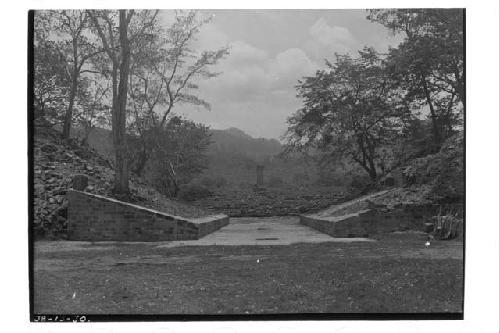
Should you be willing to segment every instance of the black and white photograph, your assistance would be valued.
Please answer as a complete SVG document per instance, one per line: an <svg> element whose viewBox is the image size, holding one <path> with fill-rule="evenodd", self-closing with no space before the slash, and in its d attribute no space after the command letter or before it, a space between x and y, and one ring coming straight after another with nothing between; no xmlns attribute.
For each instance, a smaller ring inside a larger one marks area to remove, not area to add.
<svg viewBox="0 0 500 333"><path fill-rule="evenodd" d="M33 320L49 315L159 315L436 314L459 318L463 312L464 166L464 25L465 9L422 9L324 10L38 10L30 12L33 23L33 213L32 230L34 254Z"/></svg>
<svg viewBox="0 0 500 333"><path fill-rule="evenodd" d="M372 314L380 313L461 315L463 303L464 205L464 39L465 9L376 9L368 10L37 10L30 13L33 23L33 162L34 320L50 314L113 315L149 315Z"/></svg>
<svg viewBox="0 0 500 333"><path fill-rule="evenodd" d="M465 48L470 39L469 9L461 5L434 8L427 6L310 8L214 8L139 9L126 3L105 8L67 8L47 5L24 11L27 47L27 77L26 146L17 149L27 153L27 176L27 199L25 299L31 325L98 322L289 321L405 321L464 322L481 277L477 268L499 258L480 249L479 234L491 240L491 232L498 232L498 220L475 214L479 187L489 187L486 170L498 168L498 160L478 173L476 156L498 146L477 134L478 115L487 107L474 104L477 93L498 85L498 73L494 71L495 85L477 86L477 54L490 51L475 49L472 66ZM494 263L494 275L483 274L485 283L498 278L498 262ZM480 184L466 173L466 163L482 179ZM482 116L486 136L489 120ZM492 208L485 193L485 207Z"/></svg>

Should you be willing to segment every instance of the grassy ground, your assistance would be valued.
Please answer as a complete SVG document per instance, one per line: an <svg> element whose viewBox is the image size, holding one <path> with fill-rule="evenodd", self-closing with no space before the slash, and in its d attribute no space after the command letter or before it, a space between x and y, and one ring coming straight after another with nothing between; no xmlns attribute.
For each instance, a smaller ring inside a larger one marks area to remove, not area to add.
<svg viewBox="0 0 500 333"><path fill-rule="evenodd" d="M392 234L375 242L345 244L341 243L300 244L286 246L225 246L156 248L150 244L100 244L63 248L56 251L45 251L36 245L35 261L35 313L136 314L209 314L353 312L461 312L463 276L462 271L462 244L458 242L434 242L426 249L422 235L410 234Z"/></svg>

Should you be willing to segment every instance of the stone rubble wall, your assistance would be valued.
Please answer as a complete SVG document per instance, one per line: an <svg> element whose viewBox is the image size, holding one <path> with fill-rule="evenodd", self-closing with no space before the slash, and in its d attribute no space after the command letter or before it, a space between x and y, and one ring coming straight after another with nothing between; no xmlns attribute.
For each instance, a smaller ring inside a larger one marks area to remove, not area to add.
<svg viewBox="0 0 500 333"><path fill-rule="evenodd" d="M196 240L229 224L229 217L222 214L196 219L191 219L170 215L151 209L120 201L102 196L74 190L68 190L67 194L68 200L68 240L100 241L162 241L185 240Z"/></svg>

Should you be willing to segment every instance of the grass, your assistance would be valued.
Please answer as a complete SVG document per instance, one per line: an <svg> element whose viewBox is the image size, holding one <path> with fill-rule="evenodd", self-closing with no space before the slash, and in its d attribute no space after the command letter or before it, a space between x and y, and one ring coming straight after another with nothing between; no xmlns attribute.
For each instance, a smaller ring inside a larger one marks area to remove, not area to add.
<svg viewBox="0 0 500 333"><path fill-rule="evenodd" d="M156 248L147 244L127 244L89 245L75 250L47 252L35 251L35 313L96 314L229 314L290 313L421 312L461 312L463 279L462 273L461 244L456 242L433 242L435 256L422 254L423 240L413 235L395 235L368 243L345 243L298 244L287 246L225 246ZM439 253L455 253L452 260Z"/></svg>

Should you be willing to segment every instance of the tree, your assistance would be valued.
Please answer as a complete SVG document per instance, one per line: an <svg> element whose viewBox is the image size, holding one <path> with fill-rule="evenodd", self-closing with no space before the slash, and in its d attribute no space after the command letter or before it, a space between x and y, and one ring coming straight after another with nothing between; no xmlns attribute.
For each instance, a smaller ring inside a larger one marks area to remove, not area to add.
<svg viewBox="0 0 500 333"><path fill-rule="evenodd" d="M52 27L50 12L44 11L36 11L34 19L35 28L34 34L34 120L44 119L50 124L58 123L62 118L61 111L67 107L68 86L69 86L66 69L63 59L60 58L60 53L61 43L50 38L50 34Z"/></svg>
<svg viewBox="0 0 500 333"><path fill-rule="evenodd" d="M399 93L378 54L372 48L366 48L359 52L359 58L353 58L348 55L336 55L335 63L327 63L328 70L317 71L315 76L306 78L297 85L298 96L303 99L303 107L287 120L289 125L286 136L289 146L296 150L306 147L321 150L331 160L347 156L367 172L373 181L377 178L379 166L382 156L382 147L391 143L404 127L404 120L408 113L406 106L402 103Z"/></svg>
<svg viewBox="0 0 500 333"><path fill-rule="evenodd" d="M208 161L205 154L211 141L208 127L176 116L169 121L165 127L161 129L157 138L160 148L156 150L154 156L149 160L147 177L152 184L161 192L170 196L175 196L177 195L181 185L188 183L194 176L200 173L208 167Z"/></svg>
<svg viewBox="0 0 500 333"><path fill-rule="evenodd" d="M68 105L65 113L62 134L63 138L67 140L70 136L70 132L73 121L73 112L81 74L93 71L84 67L87 61L94 56L103 51L97 48L91 42L87 35L88 21L88 13L84 10L63 10L61 11L55 11L51 12L54 23L54 32L61 41L62 46L59 50L60 54L60 58L64 60L69 83L69 88Z"/></svg>
<svg viewBox="0 0 500 333"><path fill-rule="evenodd" d="M420 109L423 105L427 105L432 123L432 133L434 140L434 145L438 148L444 140L453 133L453 129L460 117L456 113L462 109L465 98L463 71L463 12L459 9L393 9L389 10L370 10L368 19L382 24L395 33L403 33L407 38L396 48L390 49L388 60L403 89L407 91L406 99L408 103L412 103L416 109Z"/></svg>
<svg viewBox="0 0 500 333"><path fill-rule="evenodd" d="M115 169L114 192L118 194L128 194L129 190L128 184L129 178L127 146L125 132L126 128L128 83L130 66L131 47L135 46L136 41L148 31L155 24L158 11L153 12L147 11L141 11L137 14L132 10L119 10L117 20L116 13L107 10L101 11L95 11L89 10L88 13L100 39L104 50L108 56L111 62L112 96L112 124L113 144L115 152ZM137 18L136 22L132 22L133 17ZM129 33L131 26L133 31ZM118 20L118 27L115 26Z"/></svg>
<svg viewBox="0 0 500 333"><path fill-rule="evenodd" d="M81 142L84 146L88 144L88 138L92 129L98 126L105 126L109 124L109 107L106 101L110 89L109 82L101 80L91 79L86 78L81 80L78 91L79 91L79 100L81 100L80 111L74 117L77 123L82 127L83 135Z"/></svg>
<svg viewBox="0 0 500 333"><path fill-rule="evenodd" d="M177 12L173 24L164 30L160 30L154 35L142 40L142 44L132 56L132 61L129 91L133 112L132 128L135 134L139 136L142 143L139 151L136 155L137 160L134 170L136 174L141 175L145 165L158 144L157 138L165 127L175 105L185 103L202 106L209 109L209 103L195 95L198 88L196 81L215 77L219 74L209 69L217 64L228 52L228 48L222 48L214 51L206 50L199 52L191 49L191 45L203 25L209 22L209 19L199 20L196 11L190 11L186 13ZM154 38L162 34L165 38Z"/></svg>

